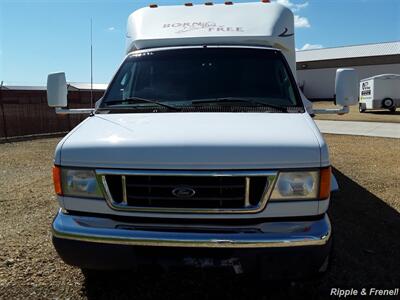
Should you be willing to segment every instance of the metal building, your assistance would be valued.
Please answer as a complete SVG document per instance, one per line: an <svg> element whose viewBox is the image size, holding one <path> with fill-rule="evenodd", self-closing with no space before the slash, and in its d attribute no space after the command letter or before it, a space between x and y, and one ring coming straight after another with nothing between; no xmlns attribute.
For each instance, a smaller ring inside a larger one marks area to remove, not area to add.
<svg viewBox="0 0 400 300"><path fill-rule="evenodd" d="M309 99L314 100L320 99L322 100L334 98L334 88L336 68L351 67L356 69L358 73L359 79L362 79L385 73L400 74L400 41L386 43L370 44L310 50L297 51L296 55L297 73L297 80L304 93Z"/></svg>

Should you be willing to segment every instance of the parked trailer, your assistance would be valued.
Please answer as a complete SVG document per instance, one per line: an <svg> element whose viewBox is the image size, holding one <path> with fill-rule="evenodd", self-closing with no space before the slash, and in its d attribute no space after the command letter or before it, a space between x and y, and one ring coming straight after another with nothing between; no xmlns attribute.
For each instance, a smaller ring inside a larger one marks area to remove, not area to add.
<svg viewBox="0 0 400 300"><path fill-rule="evenodd" d="M396 112L396 108L400 106L400 75L396 74L382 74L364 79L360 80L360 87L359 110L362 113L369 109L387 109L392 112Z"/></svg>

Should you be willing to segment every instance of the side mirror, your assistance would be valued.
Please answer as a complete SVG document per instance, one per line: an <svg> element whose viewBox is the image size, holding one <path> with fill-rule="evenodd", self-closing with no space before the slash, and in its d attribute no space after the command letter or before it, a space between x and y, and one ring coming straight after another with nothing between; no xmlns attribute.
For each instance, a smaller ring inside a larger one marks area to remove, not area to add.
<svg viewBox="0 0 400 300"><path fill-rule="evenodd" d="M349 106L354 105L358 103L358 90L359 86L357 73L354 69L350 68L346 68L344 69L338 69L336 72L335 88L336 100L337 105L345 106Z"/></svg>
<svg viewBox="0 0 400 300"><path fill-rule="evenodd" d="M59 73L53 73L48 75L47 82L47 99L49 107L57 107L55 108L67 107L68 102L67 99L67 93L68 93L65 72L61 72Z"/></svg>
<svg viewBox="0 0 400 300"><path fill-rule="evenodd" d="M98 109L100 107L101 101L103 99L100 99L96 101L95 104L95 109Z"/></svg>

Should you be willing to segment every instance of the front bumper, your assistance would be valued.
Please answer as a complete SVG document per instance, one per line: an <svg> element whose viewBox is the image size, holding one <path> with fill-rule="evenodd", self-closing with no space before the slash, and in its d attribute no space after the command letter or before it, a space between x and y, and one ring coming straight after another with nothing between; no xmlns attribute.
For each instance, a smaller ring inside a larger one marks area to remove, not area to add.
<svg viewBox="0 0 400 300"><path fill-rule="evenodd" d="M121 222L116 220L90 216L78 216L64 213L60 210L53 222L52 227L53 236L57 238L106 244L112 244L142 246L213 248L269 248L311 246L321 246L327 243L331 234L331 227L329 219L326 213L321 219L309 221L293 221L279 222L273 221L243 226L180 225L176 224L141 224Z"/></svg>
<svg viewBox="0 0 400 300"><path fill-rule="evenodd" d="M229 265L235 269L239 263L244 272L258 270L263 278L301 278L312 276L322 270L328 259L331 247L331 226L327 214L317 220L307 221L272 221L239 226L231 225L222 225L144 224L128 223L105 218L70 215L60 211L53 222L53 243L59 255L67 264L90 269L134 269L141 265L154 264L177 267L192 266L202 267L207 266L216 267Z"/></svg>

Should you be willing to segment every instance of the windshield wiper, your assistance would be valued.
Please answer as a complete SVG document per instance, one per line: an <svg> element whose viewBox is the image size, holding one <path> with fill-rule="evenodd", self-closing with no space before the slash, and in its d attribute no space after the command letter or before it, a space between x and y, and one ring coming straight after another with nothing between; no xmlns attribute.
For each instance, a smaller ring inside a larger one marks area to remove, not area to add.
<svg viewBox="0 0 400 300"><path fill-rule="evenodd" d="M138 97L130 97L130 98L115 100L110 100L105 102L106 106L111 106L107 104L115 104L113 105L120 104L136 104L134 103L142 102L154 104L170 109L171 110L178 111L182 110L180 108L159 102L155 100Z"/></svg>
<svg viewBox="0 0 400 300"><path fill-rule="evenodd" d="M287 112L287 108L285 107L275 105L266 103L265 102L247 98L233 97L224 97L222 98L216 98L204 99L194 100L193 99L192 104L196 105L196 104L217 103L218 103L241 102L246 103L256 104L264 107L271 108L284 112Z"/></svg>

